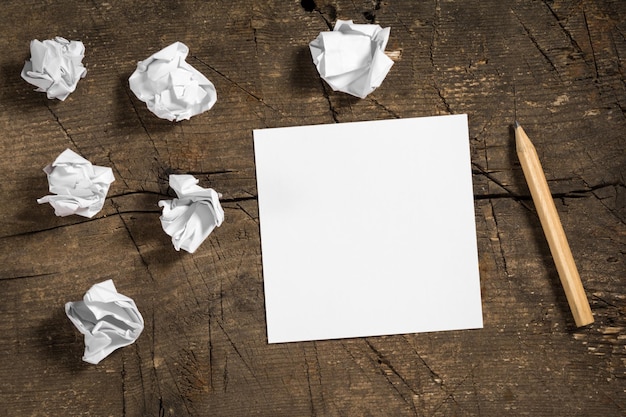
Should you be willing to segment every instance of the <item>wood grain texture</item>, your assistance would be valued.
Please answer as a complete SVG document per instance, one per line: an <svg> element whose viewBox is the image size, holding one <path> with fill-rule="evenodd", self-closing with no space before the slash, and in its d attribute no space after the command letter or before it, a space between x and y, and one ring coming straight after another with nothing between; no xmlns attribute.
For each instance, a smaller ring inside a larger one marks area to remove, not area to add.
<svg viewBox="0 0 626 417"><path fill-rule="evenodd" d="M572 1L435 0L430 2L353 0L231 1L206 0L25 1L5 0L0 13L0 153L0 247L0 402L8 416L498 416L502 414L544 416L623 416L626 410L626 136L626 3L620 0ZM272 345L267 345L252 133L257 128L451 114L468 113L485 328L477 330ZM392 27L388 48L397 60L380 88L363 101L331 90L318 76L306 45L339 18ZM188 62L210 78L219 92L216 107L188 121L173 123L156 118L130 91L127 81L137 62L177 40L190 46ZM536 146L594 313L595 323L581 330L575 327L515 153L511 122L518 119ZM92 284L111 278L120 292L134 298L147 323L137 343L119 350L96 366L81 362L83 339L62 312L65 301L78 300ZM169 173L189 173L223 194L226 220L193 255L176 252L160 226L157 202L172 195L166 182ZM94 219L55 217L50 207L35 202L48 191L43 168L68 146L97 165L111 166L116 177L103 210ZM85 42L87 75L65 102L48 100L19 77L31 40L58 36Z"/></svg>

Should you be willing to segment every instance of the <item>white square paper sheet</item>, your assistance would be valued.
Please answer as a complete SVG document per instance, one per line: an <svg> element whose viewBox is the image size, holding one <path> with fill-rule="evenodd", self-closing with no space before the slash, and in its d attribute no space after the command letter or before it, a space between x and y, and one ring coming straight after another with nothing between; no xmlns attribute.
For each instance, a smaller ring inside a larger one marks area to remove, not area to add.
<svg viewBox="0 0 626 417"><path fill-rule="evenodd" d="M270 343L331 339L474 328L482 328L482 315L467 120L466 114L431 117L254 130L254 135L268 339Z"/></svg>

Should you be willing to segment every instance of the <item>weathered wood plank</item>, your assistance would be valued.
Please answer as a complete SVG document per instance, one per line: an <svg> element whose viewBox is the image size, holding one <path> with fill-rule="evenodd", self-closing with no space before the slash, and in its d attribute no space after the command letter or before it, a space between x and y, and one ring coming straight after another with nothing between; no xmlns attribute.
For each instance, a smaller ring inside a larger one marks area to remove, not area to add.
<svg viewBox="0 0 626 417"><path fill-rule="evenodd" d="M45 2L7 0L0 15L0 128L1 175L0 236L0 318L0 398L7 415L185 416L298 415L325 416L449 415L620 416L626 408L626 175L626 80L626 3L619 0L507 2L493 0L379 1L316 0L281 2L156 0L144 5L129 1ZM480 330L271 345L267 345L252 131L258 128L449 114L468 113L485 328ZM316 75L307 44L338 18L392 27L388 50L394 52L395 64L381 87L362 101L333 91ZM208 112L178 124L158 119L131 92L126 81L139 61L176 40L190 46L188 62L214 81L219 102ZM510 123L517 118L536 145L597 322L576 330L516 156ZM94 366L81 362L83 340L63 314L63 303L79 299L92 284L112 278L119 291L135 299L147 325L139 340ZM167 182L169 173L190 173L223 194L226 221L193 255L176 252L160 226L158 201L173 196ZM34 201L48 192L43 168L68 146L96 164L112 167L116 177L103 210L94 219L54 217L51 207ZM87 75L65 102L49 101L19 77L30 39L47 39L59 35L85 42Z"/></svg>

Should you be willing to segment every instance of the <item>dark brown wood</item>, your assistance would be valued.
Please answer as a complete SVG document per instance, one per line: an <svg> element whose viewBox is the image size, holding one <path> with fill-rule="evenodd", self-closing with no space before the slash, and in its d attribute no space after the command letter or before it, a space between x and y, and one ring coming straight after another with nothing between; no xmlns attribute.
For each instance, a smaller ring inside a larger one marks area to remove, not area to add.
<svg viewBox="0 0 626 417"><path fill-rule="evenodd" d="M329 0L248 2L242 1L6 1L0 13L0 153L0 219L0 401L7 416L449 416L453 415L622 416L626 411L626 138L626 3L620 0L564 1L435 0L430 2ZM465 113L469 119L485 329L273 345L266 343L263 285L252 137L255 128ZM392 27L388 48L397 60L381 87L363 101L331 90L318 76L306 45L338 18ZM127 81L136 63L177 40L190 46L189 62L215 83L219 97L214 109L176 124L156 118L130 91ZM575 327L515 153L511 122L521 122L538 151L596 319L593 325L579 329ZM64 302L80 299L90 286L111 277L120 292L135 299L147 323L137 343L119 350L96 366L81 362L83 340L63 313ZM157 202L171 195L166 178L172 173L190 173L223 194L226 220L193 255L176 252L160 226ZM103 210L94 219L55 217L50 207L35 202L48 191L43 168L68 146L96 164L112 167L116 177ZM31 40L58 36L85 42L87 75L65 102L49 100L19 77Z"/></svg>

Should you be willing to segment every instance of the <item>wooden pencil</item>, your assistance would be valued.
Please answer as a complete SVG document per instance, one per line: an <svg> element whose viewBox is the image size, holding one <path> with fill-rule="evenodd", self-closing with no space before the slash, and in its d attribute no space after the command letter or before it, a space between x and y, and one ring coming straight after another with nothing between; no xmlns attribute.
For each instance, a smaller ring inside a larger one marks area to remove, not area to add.
<svg viewBox="0 0 626 417"><path fill-rule="evenodd" d="M571 310L576 324L579 327L592 323L594 319L564 231L535 148L523 129L516 120L514 125L516 146L516 151L544 232Z"/></svg>

